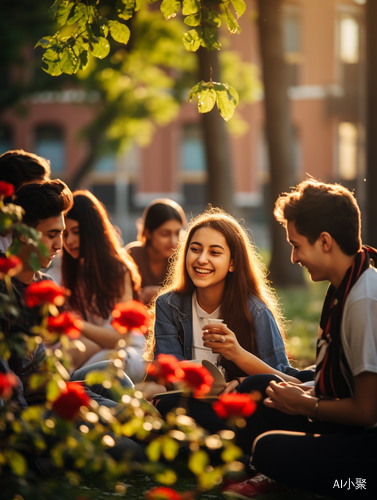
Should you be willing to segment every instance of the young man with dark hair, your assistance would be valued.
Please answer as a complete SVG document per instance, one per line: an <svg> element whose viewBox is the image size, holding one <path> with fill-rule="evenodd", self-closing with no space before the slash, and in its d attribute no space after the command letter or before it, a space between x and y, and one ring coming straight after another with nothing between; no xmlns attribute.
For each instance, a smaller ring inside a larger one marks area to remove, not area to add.
<svg viewBox="0 0 377 500"><path fill-rule="evenodd" d="M0 180L5 181L13 185L15 190L26 184L34 182L48 181L50 178L51 170L49 162L45 159L32 153L26 152L23 150L11 150L13 151L8 151L0 156ZM12 233L4 235L0 235L0 251L5 253L12 241Z"/></svg>
<svg viewBox="0 0 377 500"><path fill-rule="evenodd" d="M320 322L315 379L314 387L283 382L273 377L255 377L246 388L259 388L266 399L248 421L246 436L250 444L254 441L253 464L258 471L284 484L327 495L349 498L376 498L375 463L374 456L377 444L377 274L371 259L377 256L376 250L361 245L360 230L360 211L353 195L342 186L321 183L310 179L299 184L293 192L284 194L277 199L274 215L286 228L288 241L292 246L292 262L306 267L313 281L329 280L330 284L324 304ZM230 498L252 498L271 493L276 487L276 483L259 473L254 477L225 489L224 495Z"/></svg>

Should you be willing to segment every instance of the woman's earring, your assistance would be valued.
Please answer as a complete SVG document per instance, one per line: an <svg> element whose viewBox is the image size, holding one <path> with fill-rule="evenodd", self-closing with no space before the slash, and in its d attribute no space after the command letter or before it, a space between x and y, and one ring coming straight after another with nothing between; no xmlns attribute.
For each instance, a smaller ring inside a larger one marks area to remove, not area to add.
<svg viewBox="0 0 377 500"><path fill-rule="evenodd" d="M229 272L233 272L234 271L234 267L232 265L229 270Z"/></svg>

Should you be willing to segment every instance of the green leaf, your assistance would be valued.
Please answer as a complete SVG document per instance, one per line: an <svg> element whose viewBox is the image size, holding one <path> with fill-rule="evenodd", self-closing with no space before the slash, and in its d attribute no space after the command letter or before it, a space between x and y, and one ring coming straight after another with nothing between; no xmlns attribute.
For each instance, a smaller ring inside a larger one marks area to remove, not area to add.
<svg viewBox="0 0 377 500"><path fill-rule="evenodd" d="M57 11L56 19L59 26L64 26L67 22L67 20L71 11L74 6L74 3L70 1L66 0L62 2L61 3Z"/></svg>
<svg viewBox="0 0 377 500"><path fill-rule="evenodd" d="M41 265L37 255L35 252L32 252L29 257L29 261L28 262L32 270L36 272L37 271L40 269Z"/></svg>
<svg viewBox="0 0 377 500"><path fill-rule="evenodd" d="M114 40L120 43L122 43L127 44L129 40L130 36L130 29L126 25L121 23L117 21L111 21L110 19L109 24L110 33Z"/></svg>
<svg viewBox="0 0 377 500"><path fill-rule="evenodd" d="M186 50L193 52L197 51L202 43L203 41L203 32L202 28L195 28L184 34L183 41L184 47L185 45Z"/></svg>
<svg viewBox="0 0 377 500"><path fill-rule="evenodd" d="M21 240L20 242L19 238L13 238L12 244L8 248L6 254L9 255L18 255L21 248Z"/></svg>
<svg viewBox="0 0 377 500"><path fill-rule="evenodd" d="M177 478L176 474L173 470L169 469L166 470L155 474L156 479L161 483L166 485L170 485L174 484L177 480Z"/></svg>
<svg viewBox="0 0 377 500"><path fill-rule="evenodd" d="M161 455L161 449L162 447L160 439L154 439L154 440L150 442L146 449L146 453L148 457L151 462L157 462L159 459Z"/></svg>
<svg viewBox="0 0 377 500"><path fill-rule="evenodd" d="M199 26L202 20L202 13L200 10L199 12L189 15L184 19L184 23L187 25L192 26Z"/></svg>
<svg viewBox="0 0 377 500"><path fill-rule="evenodd" d="M161 4L161 5L160 9L166 20L176 17L177 14L180 8L180 1L176 0L163 0Z"/></svg>
<svg viewBox="0 0 377 500"><path fill-rule="evenodd" d="M245 2L242 0L230 0L231 2L232 3L237 15L237 18L241 17L244 12L245 12L246 6Z"/></svg>
<svg viewBox="0 0 377 500"><path fill-rule="evenodd" d="M57 382L55 379L51 379L47 384L46 397L48 401L54 401L60 395L61 391Z"/></svg>
<svg viewBox="0 0 377 500"><path fill-rule="evenodd" d="M88 13L88 9L87 7L84 3L80 2L76 5L74 12L74 15L68 19L67 24L71 25L83 18L87 20L89 16Z"/></svg>
<svg viewBox="0 0 377 500"><path fill-rule="evenodd" d="M8 462L11 468L16 475L20 476L24 476L27 470L27 463L24 457L19 453L13 450L7 449L4 453L8 460Z"/></svg>
<svg viewBox="0 0 377 500"><path fill-rule="evenodd" d="M188 468L196 475L202 474L204 470L210 462L208 454L204 451L202 450L198 450L191 455L188 462Z"/></svg>
<svg viewBox="0 0 377 500"><path fill-rule="evenodd" d="M238 447L232 443L229 443L224 451L222 452L221 457L224 462L227 463L231 462L238 459L242 454L242 450Z"/></svg>
<svg viewBox="0 0 377 500"><path fill-rule="evenodd" d="M80 61L78 57L70 47L68 47L61 52L60 59L60 67L62 71L63 72L67 74L71 75L77 72L79 68L80 64Z"/></svg>
<svg viewBox="0 0 377 500"><path fill-rule="evenodd" d="M38 41L34 48L38 47L36 46L41 46L45 49L50 48L53 44L55 41L55 39L53 37L45 36Z"/></svg>
<svg viewBox="0 0 377 500"><path fill-rule="evenodd" d="M46 246L40 241L39 241L37 245L38 251L41 256L47 258L49 258L50 254Z"/></svg>
<svg viewBox="0 0 377 500"><path fill-rule="evenodd" d="M165 436L165 438L162 445L162 451L165 458L170 461L175 459L179 450L179 445L177 441L169 437Z"/></svg>
<svg viewBox="0 0 377 500"><path fill-rule="evenodd" d="M6 360L8 360L9 359L11 355L11 351L9 345L3 341L1 342L0 343L0 357Z"/></svg>
<svg viewBox="0 0 377 500"><path fill-rule="evenodd" d="M107 372L101 371L92 371L87 374L85 378L85 381L87 385L101 384L105 381L109 381L109 375L105 373Z"/></svg>
<svg viewBox="0 0 377 500"><path fill-rule="evenodd" d="M201 10L201 5L200 0L183 0L183 3L182 12L185 16L196 13L200 10Z"/></svg>
<svg viewBox="0 0 377 500"><path fill-rule="evenodd" d="M237 21L229 10L229 9L226 8L227 23L230 33L235 34L239 34L241 33L241 29Z"/></svg>
<svg viewBox="0 0 377 500"><path fill-rule="evenodd" d="M48 15L51 19L55 20L57 13L59 7L62 0L55 0L54 4L48 9Z"/></svg>
<svg viewBox="0 0 377 500"><path fill-rule="evenodd" d="M41 373L35 372L37 373L32 374L29 379L29 385L31 389L36 390L44 384L47 379L48 375L45 373Z"/></svg>
<svg viewBox="0 0 377 500"><path fill-rule="evenodd" d="M133 15L134 11L136 7L136 3L135 0L117 0L116 7L118 17L122 18L122 19L126 20L130 19Z"/></svg>
<svg viewBox="0 0 377 500"><path fill-rule="evenodd" d="M210 50L220 50L221 45L217 40L217 29L215 28L211 28L205 27L204 32L204 36L205 46Z"/></svg>
<svg viewBox="0 0 377 500"><path fill-rule="evenodd" d="M216 27L220 27L221 25L221 18L218 12L213 10L212 10L206 15L208 16L204 16L205 21L209 24Z"/></svg>
<svg viewBox="0 0 377 500"><path fill-rule="evenodd" d="M198 94L198 109L200 113L206 113L212 110L216 102L216 92L211 88L204 90Z"/></svg>
<svg viewBox="0 0 377 500"><path fill-rule="evenodd" d="M217 99L217 104L221 115L225 121L228 121L233 115L236 107L235 103L233 99L230 100L229 97L227 90L223 90L219 91L216 91Z"/></svg>
<svg viewBox="0 0 377 500"><path fill-rule="evenodd" d="M93 56L98 57L96 58L102 59L108 55L110 50L110 46L108 41L106 38L100 37L92 37L89 41L89 49Z"/></svg>

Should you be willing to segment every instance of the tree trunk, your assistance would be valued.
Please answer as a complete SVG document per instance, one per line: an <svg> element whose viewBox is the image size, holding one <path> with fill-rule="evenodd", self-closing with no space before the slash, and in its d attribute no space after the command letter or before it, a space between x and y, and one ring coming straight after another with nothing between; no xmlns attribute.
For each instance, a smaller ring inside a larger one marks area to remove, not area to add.
<svg viewBox="0 0 377 500"><path fill-rule="evenodd" d="M259 27L261 51L263 70L264 96L270 175L269 198L267 205L269 211L272 242L272 254L269 277L275 286L305 285L301 268L290 263L290 247L287 242L284 229L274 220L272 214L275 201L282 192L288 191L290 187L294 185L292 143L292 127L290 119L286 65L284 59L284 49L282 15L282 8L283 0L258 0L259 16Z"/></svg>
<svg viewBox="0 0 377 500"><path fill-rule="evenodd" d="M233 199L233 184L228 136L225 123L216 106L212 111L201 115L208 176L207 189L207 202L211 203L214 207L221 207L229 213L233 215L235 209ZM210 64L207 50L201 47L198 52L199 64L199 80L210 81ZM219 60L217 51L212 51L210 55L213 72L213 81L220 81Z"/></svg>
<svg viewBox="0 0 377 500"><path fill-rule="evenodd" d="M377 191L377 143L376 139L377 135L377 68L376 64L377 58L377 33L375 25L375 21L377 18L377 2L374 0L368 0L366 4L366 97L367 101L366 110L366 207L366 220L364 221L366 229L364 239L367 244L377 248L377 204L375 199Z"/></svg>

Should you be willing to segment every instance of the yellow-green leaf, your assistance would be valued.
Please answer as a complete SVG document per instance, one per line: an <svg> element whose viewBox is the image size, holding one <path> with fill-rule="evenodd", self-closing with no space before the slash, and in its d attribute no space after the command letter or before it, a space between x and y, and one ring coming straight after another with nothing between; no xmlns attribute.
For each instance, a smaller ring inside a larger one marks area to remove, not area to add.
<svg viewBox="0 0 377 500"><path fill-rule="evenodd" d="M241 33L241 29L237 21L232 14L229 9L226 9L227 23L230 33L235 34L239 34Z"/></svg>
<svg viewBox="0 0 377 500"><path fill-rule="evenodd" d="M20 476L24 476L27 470L27 463L24 457L19 453L13 450L8 449L4 453L6 457L11 468L16 475Z"/></svg>
<svg viewBox="0 0 377 500"><path fill-rule="evenodd" d="M57 382L55 379L51 379L48 384L47 386L46 395L46 399L49 401L56 401L54 400L60 395L61 391Z"/></svg>
<svg viewBox="0 0 377 500"><path fill-rule="evenodd" d="M41 46L45 49L46 49L52 46L52 45L54 41L53 37L45 36L38 41L34 48L38 47L36 46Z"/></svg>
<svg viewBox="0 0 377 500"><path fill-rule="evenodd" d="M93 56L98 57L96 58L102 59L108 55L110 50L110 46L108 41L106 38L100 37L92 37L89 41L89 49Z"/></svg>
<svg viewBox="0 0 377 500"><path fill-rule="evenodd" d="M134 10L139 10L137 9L136 8L136 4L135 0L117 0L116 8L118 16L119 17L125 20L127 20L131 18L134 12Z"/></svg>
<svg viewBox="0 0 377 500"><path fill-rule="evenodd" d="M182 11L183 15L187 16L188 15L193 14L199 11L201 8L200 0L183 0L183 4Z"/></svg>
<svg viewBox="0 0 377 500"><path fill-rule="evenodd" d="M66 48L61 52L60 59L60 67L62 71L63 72L67 74L71 75L77 72L79 68L80 64L80 61L78 57L71 48Z"/></svg>
<svg viewBox="0 0 377 500"><path fill-rule="evenodd" d="M228 121L233 115L236 107L233 100L229 100L228 93L226 90L216 91L217 99L217 104L221 115L225 121Z"/></svg>
<svg viewBox="0 0 377 500"><path fill-rule="evenodd" d="M202 91L198 94L198 108L200 113L206 113L212 110L216 102L216 92L211 88L209 88Z"/></svg>
<svg viewBox="0 0 377 500"><path fill-rule="evenodd" d="M206 452L202 450L198 450L191 455L188 462L188 468L196 475L202 474L204 470L210 462L209 456Z"/></svg>
<svg viewBox="0 0 377 500"><path fill-rule="evenodd" d="M168 469L162 472L156 473L155 478L161 483L167 485L171 485L175 483L177 479L176 473L172 470Z"/></svg>
<svg viewBox="0 0 377 500"><path fill-rule="evenodd" d="M221 455L222 460L226 463L228 463L238 459L242 454L242 450L238 447L232 443L229 443L224 450Z"/></svg>
<svg viewBox="0 0 377 500"><path fill-rule="evenodd" d="M186 50L194 52L198 50L203 40L203 30L200 28L195 28L184 34L183 41L184 47L185 45Z"/></svg>
<svg viewBox="0 0 377 500"><path fill-rule="evenodd" d="M176 440L166 436L164 439L162 446L162 450L164 457L168 460L173 460L176 456L179 450L179 445Z"/></svg>
<svg viewBox="0 0 377 500"><path fill-rule="evenodd" d="M67 24L71 25L78 21L78 20L82 18L87 19L88 17L88 9L87 7L84 3L80 2L76 5L74 12L74 15L68 19Z"/></svg>
<svg viewBox="0 0 377 500"><path fill-rule="evenodd" d="M111 21L110 19L109 23L109 27L111 35L115 41L126 44L128 43L130 36L130 29L126 25L121 23L117 21Z"/></svg>
<svg viewBox="0 0 377 500"><path fill-rule="evenodd" d="M74 3L70 1L64 0L66 1L61 2L57 11L56 19L59 26L62 26L66 24L68 18L71 11L74 6Z"/></svg>
<svg viewBox="0 0 377 500"><path fill-rule="evenodd" d="M146 449L146 453L150 461L154 462L158 461L161 455L161 448L162 448L160 439L153 439L155 440L151 441Z"/></svg>
<svg viewBox="0 0 377 500"><path fill-rule="evenodd" d="M176 0L163 0L160 7L161 11L165 18L166 19L168 20L176 16L180 8L180 1Z"/></svg>
<svg viewBox="0 0 377 500"><path fill-rule="evenodd" d="M237 15L237 18L241 17L244 12L245 12L246 6L245 2L242 0L230 0L231 2L232 3Z"/></svg>
<svg viewBox="0 0 377 500"><path fill-rule="evenodd" d="M192 26L196 26L200 25L202 18L202 13L201 11L197 12L197 13L189 15L184 19L184 23L187 25Z"/></svg>

